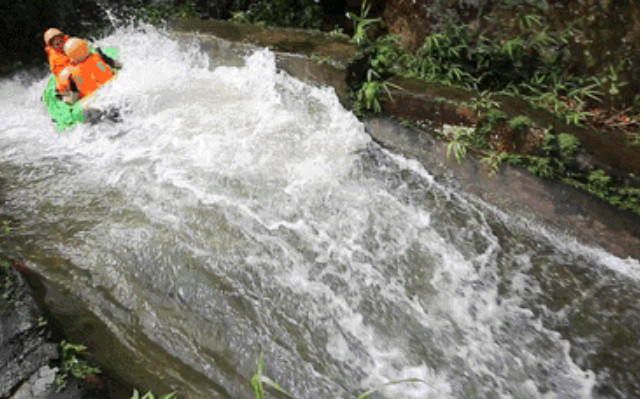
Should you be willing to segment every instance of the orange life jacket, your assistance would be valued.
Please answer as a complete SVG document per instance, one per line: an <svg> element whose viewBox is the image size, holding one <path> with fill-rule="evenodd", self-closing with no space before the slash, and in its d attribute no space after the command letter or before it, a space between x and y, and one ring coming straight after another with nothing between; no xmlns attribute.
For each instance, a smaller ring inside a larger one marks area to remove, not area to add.
<svg viewBox="0 0 642 399"><path fill-rule="evenodd" d="M70 68L71 78L75 84L80 94L80 99L92 93L102 85L111 79L115 75L113 71L98 54L92 53L89 57L80 63Z"/></svg>
<svg viewBox="0 0 642 399"><path fill-rule="evenodd" d="M45 51L47 54L50 67L50 71L56 76L66 67L73 64L70 59L61 49L60 51L48 45L45 47ZM63 46L70 37L65 35L63 38Z"/></svg>

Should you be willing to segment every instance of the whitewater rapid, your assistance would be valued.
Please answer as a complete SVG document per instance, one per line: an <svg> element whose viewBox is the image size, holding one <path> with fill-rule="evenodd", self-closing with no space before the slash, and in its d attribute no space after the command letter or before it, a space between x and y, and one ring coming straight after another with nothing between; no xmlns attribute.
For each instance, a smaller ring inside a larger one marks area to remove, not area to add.
<svg viewBox="0 0 642 399"><path fill-rule="evenodd" d="M195 44L179 42L160 29L127 26L96 42L99 46L118 46L124 66L117 79L102 89L95 107L119 106L124 121L81 126L58 134L39 99L47 78L0 80L0 177L2 181L1 216L12 220L15 236L0 247L7 255L24 260L48 279L69 289L85 310L95 316L155 377L128 373L131 382L145 385L155 378L187 398L252 398L249 382L262 351L267 374L299 398L348 398L390 381L416 377L424 382L393 385L380 390L384 398L581 398L624 397L639 390L639 371L595 362L590 356L614 350L625 362L639 360L639 340L614 349L608 346L615 328L631 341L639 330L639 262L614 256L523 222L437 180L417 162L383 150L371 140L360 120L342 107L332 89L305 84L276 69L274 54L265 49L246 54L244 66L217 65ZM60 303L58 313L72 312Z"/></svg>

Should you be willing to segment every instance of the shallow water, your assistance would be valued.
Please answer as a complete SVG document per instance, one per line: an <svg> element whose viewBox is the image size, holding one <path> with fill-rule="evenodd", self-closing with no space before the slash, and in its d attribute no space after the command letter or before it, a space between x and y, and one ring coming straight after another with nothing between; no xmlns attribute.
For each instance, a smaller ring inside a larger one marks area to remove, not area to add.
<svg viewBox="0 0 642 399"><path fill-rule="evenodd" d="M182 46L157 29L126 27L99 41L102 46L118 45L125 67L116 81L101 90L97 106L120 106L123 122L86 125L58 134L38 99L47 80L0 80L0 169L2 218L12 220L13 231L0 248L6 255L22 259L53 282L69 289L77 300L61 297L54 311L78 331L106 328L121 346L107 362L117 368L124 350L140 358L136 367L124 366L127 378L137 385L166 384L187 398L252 398L249 382L261 352L265 358L265 373L299 398L349 398L392 379L419 378L426 383L405 383L382 389L381 398L623 398L639 396L639 261L619 258L527 224L435 179L416 162L383 150L371 141L360 122L340 105L332 90L306 85L276 70L273 54L266 50L248 54L243 67L215 66L194 46Z"/></svg>

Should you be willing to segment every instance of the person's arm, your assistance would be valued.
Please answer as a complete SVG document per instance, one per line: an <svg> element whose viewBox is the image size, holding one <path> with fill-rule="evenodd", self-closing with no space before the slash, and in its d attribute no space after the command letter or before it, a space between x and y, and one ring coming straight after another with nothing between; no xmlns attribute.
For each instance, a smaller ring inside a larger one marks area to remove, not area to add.
<svg viewBox="0 0 642 399"><path fill-rule="evenodd" d="M99 55L111 68L120 69L123 67L122 63L117 60L110 57L105 54L104 53L101 48L97 48L96 51Z"/></svg>
<svg viewBox="0 0 642 399"><path fill-rule="evenodd" d="M67 104L71 105L78 101L80 97L79 92L75 83L73 79L69 78L69 88L62 93L57 93L57 97Z"/></svg>
<svg viewBox="0 0 642 399"><path fill-rule="evenodd" d="M62 101L66 103L67 104L72 105L78 101L79 99L79 93L74 91L71 91L67 93L62 95Z"/></svg>
<svg viewBox="0 0 642 399"><path fill-rule="evenodd" d="M54 60L52 57L51 52L52 51L49 46L45 47L45 53L46 51L49 67L50 72L53 74L55 69Z"/></svg>

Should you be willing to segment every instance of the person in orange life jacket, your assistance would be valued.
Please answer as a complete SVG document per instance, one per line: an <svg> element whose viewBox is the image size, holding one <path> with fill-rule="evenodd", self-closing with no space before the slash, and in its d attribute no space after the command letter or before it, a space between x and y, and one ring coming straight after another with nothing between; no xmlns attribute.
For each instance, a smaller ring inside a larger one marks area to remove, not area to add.
<svg viewBox="0 0 642 399"><path fill-rule="evenodd" d="M55 28L49 28L44 34L44 39L46 44L45 51L47 53L50 70L54 75L58 75L65 67L71 65L71 61L68 56L64 53L63 46L69 40L69 36L64 35L61 31Z"/></svg>
<svg viewBox="0 0 642 399"><path fill-rule="evenodd" d="M64 49L66 55L70 58L72 65L65 68L60 74L56 82L56 90L60 98L67 104L72 104L91 93L114 76L114 69L123 68L121 63L107 56L99 49L94 53L90 53L87 44L83 40L76 38L72 38L65 44Z"/></svg>

